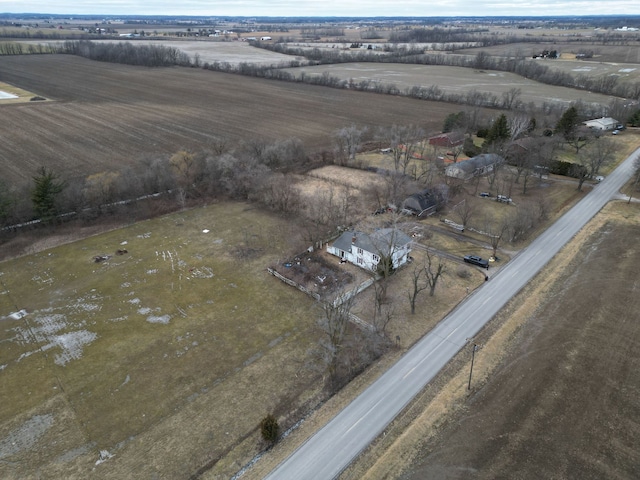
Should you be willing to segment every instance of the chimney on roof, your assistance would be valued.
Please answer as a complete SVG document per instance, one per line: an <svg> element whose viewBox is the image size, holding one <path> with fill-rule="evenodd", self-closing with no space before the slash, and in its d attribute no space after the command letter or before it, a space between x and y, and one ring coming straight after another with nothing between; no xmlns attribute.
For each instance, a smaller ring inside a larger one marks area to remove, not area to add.
<svg viewBox="0 0 640 480"><path fill-rule="evenodd" d="M352 237L352 244L354 245L356 242L356 234L354 233Z"/></svg>

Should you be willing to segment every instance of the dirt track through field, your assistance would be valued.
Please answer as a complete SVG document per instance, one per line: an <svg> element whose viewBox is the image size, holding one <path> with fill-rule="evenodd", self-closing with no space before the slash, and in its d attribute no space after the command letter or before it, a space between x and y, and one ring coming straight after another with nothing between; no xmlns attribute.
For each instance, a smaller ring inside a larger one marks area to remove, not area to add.
<svg viewBox="0 0 640 480"><path fill-rule="evenodd" d="M64 177L84 176L141 162L143 158L166 158L180 149L198 151L224 138L233 148L246 141L262 139L268 142L293 138L301 139L309 152L332 149L332 136L336 130L352 124L371 127L399 124L418 124L428 132L438 132L446 115L459 110L459 106L301 84L265 80L190 68L147 68L97 62L66 55L0 57L0 80L57 102L1 105L0 126L4 138L0 146L0 168L6 181L28 180L43 163Z"/></svg>

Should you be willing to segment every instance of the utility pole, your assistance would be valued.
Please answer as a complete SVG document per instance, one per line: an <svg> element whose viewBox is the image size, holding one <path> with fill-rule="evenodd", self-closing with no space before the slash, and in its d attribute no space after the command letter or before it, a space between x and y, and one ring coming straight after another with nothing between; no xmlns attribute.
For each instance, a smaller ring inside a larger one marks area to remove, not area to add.
<svg viewBox="0 0 640 480"><path fill-rule="evenodd" d="M468 386L468 390L472 389L471 388L471 382L473 369L475 353L478 348L478 345L474 343L473 346L472 351L472 355L470 371L469 378Z"/></svg>

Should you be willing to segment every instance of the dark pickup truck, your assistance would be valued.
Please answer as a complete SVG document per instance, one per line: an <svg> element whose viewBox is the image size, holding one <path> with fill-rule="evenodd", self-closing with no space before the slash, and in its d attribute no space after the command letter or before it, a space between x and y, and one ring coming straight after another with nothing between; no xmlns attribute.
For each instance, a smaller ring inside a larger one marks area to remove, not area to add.
<svg viewBox="0 0 640 480"><path fill-rule="evenodd" d="M464 262L484 268L488 269L489 267L489 261L478 256L470 255L466 255L468 256L464 256Z"/></svg>

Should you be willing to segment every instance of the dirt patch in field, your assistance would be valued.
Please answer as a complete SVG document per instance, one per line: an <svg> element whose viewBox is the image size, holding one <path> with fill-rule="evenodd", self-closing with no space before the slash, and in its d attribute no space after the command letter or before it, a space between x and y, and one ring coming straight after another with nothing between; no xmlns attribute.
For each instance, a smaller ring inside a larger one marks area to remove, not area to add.
<svg viewBox="0 0 640 480"><path fill-rule="evenodd" d="M404 479L443 478L637 478L639 458L638 430L640 379L638 372L639 350L637 283L638 255L634 240L640 232L638 205L610 204L487 327L476 340L482 347L476 354L471 392L467 391L470 351L463 351L436 381L442 388L426 390L367 452L340 478L347 479L400 478Z"/></svg>

